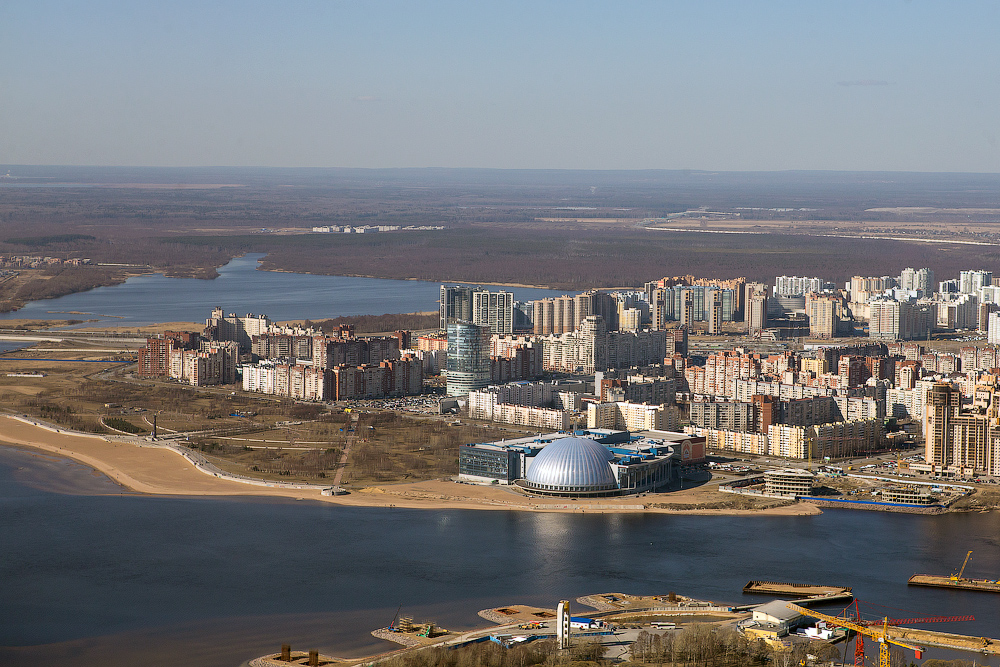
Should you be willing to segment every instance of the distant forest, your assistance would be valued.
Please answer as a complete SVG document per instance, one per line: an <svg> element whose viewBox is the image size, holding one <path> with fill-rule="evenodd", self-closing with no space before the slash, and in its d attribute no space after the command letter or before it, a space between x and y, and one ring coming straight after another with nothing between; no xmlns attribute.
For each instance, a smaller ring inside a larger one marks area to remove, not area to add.
<svg viewBox="0 0 1000 667"><path fill-rule="evenodd" d="M1 253L91 258L95 263L133 263L174 276L213 278L217 267L244 252L265 252L265 269L327 274L545 286L571 291L594 287L639 286L667 274L727 278L740 276L769 282L777 275L810 275L842 283L853 275L897 275L905 266L932 268L940 281L969 268L996 268L1000 235L1000 175L819 172L739 173L684 171L367 170L307 169L136 169L13 166L0 205ZM761 227L766 233L712 233L656 231L642 228L642 221L694 210L722 211L753 232L757 221L788 220L788 225ZM103 268L87 267L42 284L21 285L22 295L0 294L9 304L26 297L50 296L122 279L120 270L112 278ZM911 225L927 221L938 225L934 243L822 235L842 224L892 230L894 221ZM317 225L366 225L444 225L446 230L355 235L302 233ZM949 231L982 241L985 245L947 242ZM83 183L84 187L16 187L16 184Z"/></svg>
<svg viewBox="0 0 1000 667"><path fill-rule="evenodd" d="M401 330L415 331L437 329L439 325L439 313L414 313L410 314L396 314L345 316L318 321L304 320L304 327L316 327L327 333L332 333L341 325L354 325L356 334L390 332Z"/></svg>

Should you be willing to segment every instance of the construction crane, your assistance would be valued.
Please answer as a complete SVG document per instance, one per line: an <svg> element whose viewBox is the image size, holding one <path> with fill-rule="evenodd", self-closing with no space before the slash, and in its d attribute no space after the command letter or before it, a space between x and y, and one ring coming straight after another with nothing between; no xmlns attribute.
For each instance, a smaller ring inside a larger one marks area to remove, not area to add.
<svg viewBox="0 0 1000 667"><path fill-rule="evenodd" d="M938 616L901 619L862 620L858 606L858 601L856 598L854 603L855 611L855 623L871 627L881 623L890 626L895 626L918 623L945 622L972 621L976 619L973 615L957 616ZM865 652L863 640L864 635L857 633L856 639L854 663L855 667L863 667Z"/></svg>
<svg viewBox="0 0 1000 667"><path fill-rule="evenodd" d="M969 550L960 570L957 575L953 573L950 577L950 581L961 581L966 567L970 559L973 552Z"/></svg>
<svg viewBox="0 0 1000 667"><path fill-rule="evenodd" d="M901 619L889 619L877 620L859 621L861 625L871 626L886 622L891 626L919 623L944 622L975 621L974 615L965 615L963 616L940 616L924 617Z"/></svg>
<svg viewBox="0 0 1000 667"><path fill-rule="evenodd" d="M801 614L817 618L837 626L846 628L874 639L879 643L879 667L891 667L890 663L889 644L893 644L914 651L916 659L921 659L924 649L899 641L888 636L888 619L883 619L881 628L863 625L844 619L820 613L792 603L786 603L787 607Z"/></svg>

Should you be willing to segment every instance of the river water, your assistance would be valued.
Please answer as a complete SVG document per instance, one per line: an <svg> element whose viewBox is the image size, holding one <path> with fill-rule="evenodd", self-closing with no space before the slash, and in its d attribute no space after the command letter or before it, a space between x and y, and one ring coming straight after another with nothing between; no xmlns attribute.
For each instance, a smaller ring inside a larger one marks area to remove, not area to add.
<svg viewBox="0 0 1000 667"><path fill-rule="evenodd" d="M222 306L226 312L265 314L275 321L331 318L340 316L437 311L441 284L423 281L392 280L289 273L255 270L264 254L249 254L235 259L218 270L219 276L212 280L166 278L161 274L132 277L120 285L102 287L57 298L31 302L16 312L0 314L0 319L99 319L103 324L131 326L165 322L201 322L209 317L214 306ZM491 288L512 291L516 300L534 300L566 293L555 290L531 288Z"/></svg>
<svg viewBox="0 0 1000 667"><path fill-rule="evenodd" d="M975 622L937 624L934 629L997 637L1000 624L1000 602L995 595L908 587L905 580L914 572L947 573L956 569L971 548L974 577L1000 574L1000 513L979 513L934 517L840 510L809 517L758 517L544 514L497 511L350 508L293 500L150 497L131 494L81 464L7 447L0 449L0 664L203 665L235 667L248 658L278 649L282 642L344 656L369 654L392 647L366 634L391 620L396 610L458 630L483 624L476 611L509 602L545 604L594 592L677 593L728 603L748 603L740 589L751 579L846 585L863 601L887 606L862 606L863 611L895 617L975 614Z"/></svg>

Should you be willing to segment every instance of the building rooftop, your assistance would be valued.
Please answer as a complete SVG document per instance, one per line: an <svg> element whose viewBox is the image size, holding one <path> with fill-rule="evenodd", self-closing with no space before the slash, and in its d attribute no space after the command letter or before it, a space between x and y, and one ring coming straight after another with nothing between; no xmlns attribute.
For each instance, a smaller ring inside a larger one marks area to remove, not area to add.
<svg viewBox="0 0 1000 667"><path fill-rule="evenodd" d="M564 437L547 446L537 455L526 476L527 487L563 491L599 491L618 489L618 483L610 464L616 457L610 449L588 438Z"/></svg>

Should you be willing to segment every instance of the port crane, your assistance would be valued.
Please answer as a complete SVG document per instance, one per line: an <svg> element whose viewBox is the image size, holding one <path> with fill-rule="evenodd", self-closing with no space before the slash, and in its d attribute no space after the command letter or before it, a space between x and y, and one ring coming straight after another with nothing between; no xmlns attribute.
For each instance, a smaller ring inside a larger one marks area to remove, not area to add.
<svg viewBox="0 0 1000 667"><path fill-rule="evenodd" d="M897 619L885 618L874 620L865 620L861 618L857 599L854 603L855 617L852 622L862 626L869 627L882 625L884 631L889 626L896 626L920 623L949 622L974 621L975 617L971 615L947 616L937 616L906 618ZM857 632L854 663L855 667L864 667L864 645L863 641L864 633Z"/></svg>
<svg viewBox="0 0 1000 667"><path fill-rule="evenodd" d="M792 603L787 603L787 607L801 614L820 619L834 625L852 630L861 635L868 636L879 642L879 667L890 667L889 643L915 651L916 659L921 659L923 654L923 648L911 645L889 637L888 632L888 618L884 619L881 623L882 627L863 625L849 620L820 613Z"/></svg>
<svg viewBox="0 0 1000 667"><path fill-rule="evenodd" d="M976 619L973 615L957 616L942 616L922 617L901 619L863 620L858 609L858 601L855 599L855 622L861 625L876 626L881 623L887 626L895 626L919 623L944 622L971 621ZM855 654L854 663L855 667L863 667L865 652L863 640L864 634L857 633L856 638Z"/></svg>
<svg viewBox="0 0 1000 667"><path fill-rule="evenodd" d="M964 571L970 559L973 552L969 550L962 566L958 573L950 576L950 581L961 581L963 577Z"/></svg>

